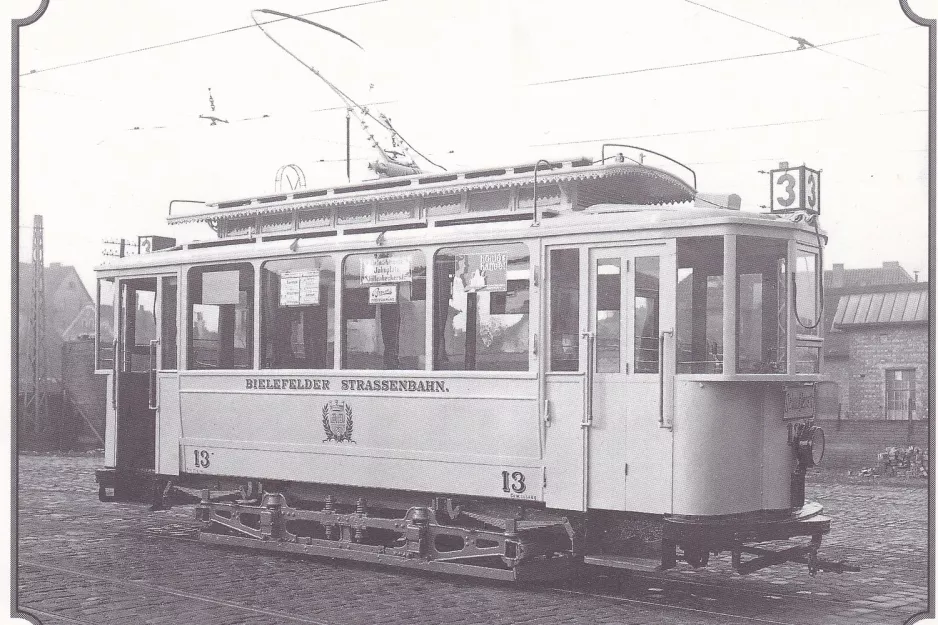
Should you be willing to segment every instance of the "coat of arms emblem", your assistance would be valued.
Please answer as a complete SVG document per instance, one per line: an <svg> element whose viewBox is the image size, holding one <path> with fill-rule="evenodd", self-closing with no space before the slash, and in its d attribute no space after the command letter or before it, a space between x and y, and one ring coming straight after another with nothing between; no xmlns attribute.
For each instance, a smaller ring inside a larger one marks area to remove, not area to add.
<svg viewBox="0 0 938 625"><path fill-rule="evenodd" d="M322 412L322 422L327 438L322 441L325 442L332 440L339 442L348 441L354 443L351 438L353 430L352 411L350 405L343 401L339 400L335 400L326 403L323 407Z"/></svg>

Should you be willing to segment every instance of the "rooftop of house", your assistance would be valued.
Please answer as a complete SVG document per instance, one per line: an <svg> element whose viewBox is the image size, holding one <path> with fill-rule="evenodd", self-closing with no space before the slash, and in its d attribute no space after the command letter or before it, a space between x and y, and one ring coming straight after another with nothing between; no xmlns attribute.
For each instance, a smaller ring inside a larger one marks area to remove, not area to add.
<svg viewBox="0 0 938 625"><path fill-rule="evenodd" d="M907 284L917 282L917 275L913 277L896 261L884 261L882 267L864 268L854 268L848 269L841 263L834 264L832 269L824 271L825 287L829 289L861 289L865 287Z"/></svg>

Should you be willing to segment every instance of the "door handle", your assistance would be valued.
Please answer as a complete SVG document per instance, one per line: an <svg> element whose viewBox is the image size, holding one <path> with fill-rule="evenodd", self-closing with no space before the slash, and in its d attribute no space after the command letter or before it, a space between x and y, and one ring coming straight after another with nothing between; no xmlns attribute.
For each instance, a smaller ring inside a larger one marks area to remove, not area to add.
<svg viewBox="0 0 938 625"><path fill-rule="evenodd" d="M665 350L666 336L673 336L673 330L664 330L660 332L659 341L659 359L658 363L659 371L659 428L671 428L670 424L666 425L665 420L664 400L665 396L664 390L665 374Z"/></svg>
<svg viewBox="0 0 938 625"><path fill-rule="evenodd" d="M581 427L591 427L593 418L593 374L595 367L595 334L592 332L581 332L582 337L586 339L586 356L587 364L585 380L585 404L584 419L581 423Z"/></svg>
<svg viewBox="0 0 938 625"><path fill-rule="evenodd" d="M118 339L115 339L112 344L113 351L112 352L112 405L113 409L117 410L117 396L118 382L117 380L119 372L118 355Z"/></svg>
<svg viewBox="0 0 938 625"><path fill-rule="evenodd" d="M153 409L158 408L157 397L157 356L159 341L158 339L152 339L149 344L148 383L148 408Z"/></svg>

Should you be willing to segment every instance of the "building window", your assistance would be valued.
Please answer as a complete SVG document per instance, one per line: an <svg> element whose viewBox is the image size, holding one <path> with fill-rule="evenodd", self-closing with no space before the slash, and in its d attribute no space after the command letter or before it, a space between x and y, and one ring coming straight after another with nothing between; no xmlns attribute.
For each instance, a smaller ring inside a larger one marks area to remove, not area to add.
<svg viewBox="0 0 938 625"><path fill-rule="evenodd" d="M434 262L435 295L434 300L434 368L440 370L524 371L528 369L529 313L529 254L525 244L510 244L440 249L436 254Z"/></svg>
<svg viewBox="0 0 938 625"><path fill-rule="evenodd" d="M916 403L915 380L915 369L887 369L885 383L886 405L885 416L887 420L906 420L919 418Z"/></svg>
<svg viewBox="0 0 938 625"><path fill-rule="evenodd" d="M250 369L253 365L253 349L254 269L249 263L194 268L189 270L188 281L190 331L188 341L188 369Z"/></svg>
<svg viewBox="0 0 938 625"><path fill-rule="evenodd" d="M114 341L115 337L114 326L115 283L113 278L107 278L97 280L97 354L96 369L111 369L114 365Z"/></svg>
<svg viewBox="0 0 938 625"><path fill-rule="evenodd" d="M677 350L677 373L723 373L723 321L724 313L723 290L724 281L723 268L723 237L690 237L677 239L677 259L678 265L676 338Z"/></svg>
<svg viewBox="0 0 938 625"><path fill-rule="evenodd" d="M343 273L343 350L342 367L348 369L387 370L425 369L426 295L426 264L422 252L413 250L366 254L350 255L345 259Z"/></svg>
<svg viewBox="0 0 938 625"><path fill-rule="evenodd" d="M788 314L786 289L788 284L787 263L787 240L745 236L737 236L737 373L787 373L787 332Z"/></svg>
<svg viewBox="0 0 938 625"><path fill-rule="evenodd" d="M263 264L261 270L262 295L261 326L261 367L285 369L332 369L334 365L334 327L335 307L334 296L335 274L333 260L328 257L318 257L271 261Z"/></svg>
<svg viewBox="0 0 938 625"><path fill-rule="evenodd" d="M579 267L580 251L576 249L551 250L550 257L550 371L577 371L579 367Z"/></svg>

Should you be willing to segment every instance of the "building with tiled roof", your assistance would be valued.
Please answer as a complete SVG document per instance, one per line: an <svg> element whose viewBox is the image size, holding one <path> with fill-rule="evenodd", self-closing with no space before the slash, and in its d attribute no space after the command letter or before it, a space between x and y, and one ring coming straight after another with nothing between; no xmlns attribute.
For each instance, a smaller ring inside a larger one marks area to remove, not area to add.
<svg viewBox="0 0 938 625"><path fill-rule="evenodd" d="M849 269L840 263L825 272L825 353L826 369L840 385L840 413L842 418L855 419L919 420L927 417L929 291L927 282L920 282L917 275L911 275L895 261L883 263L882 267Z"/></svg>

